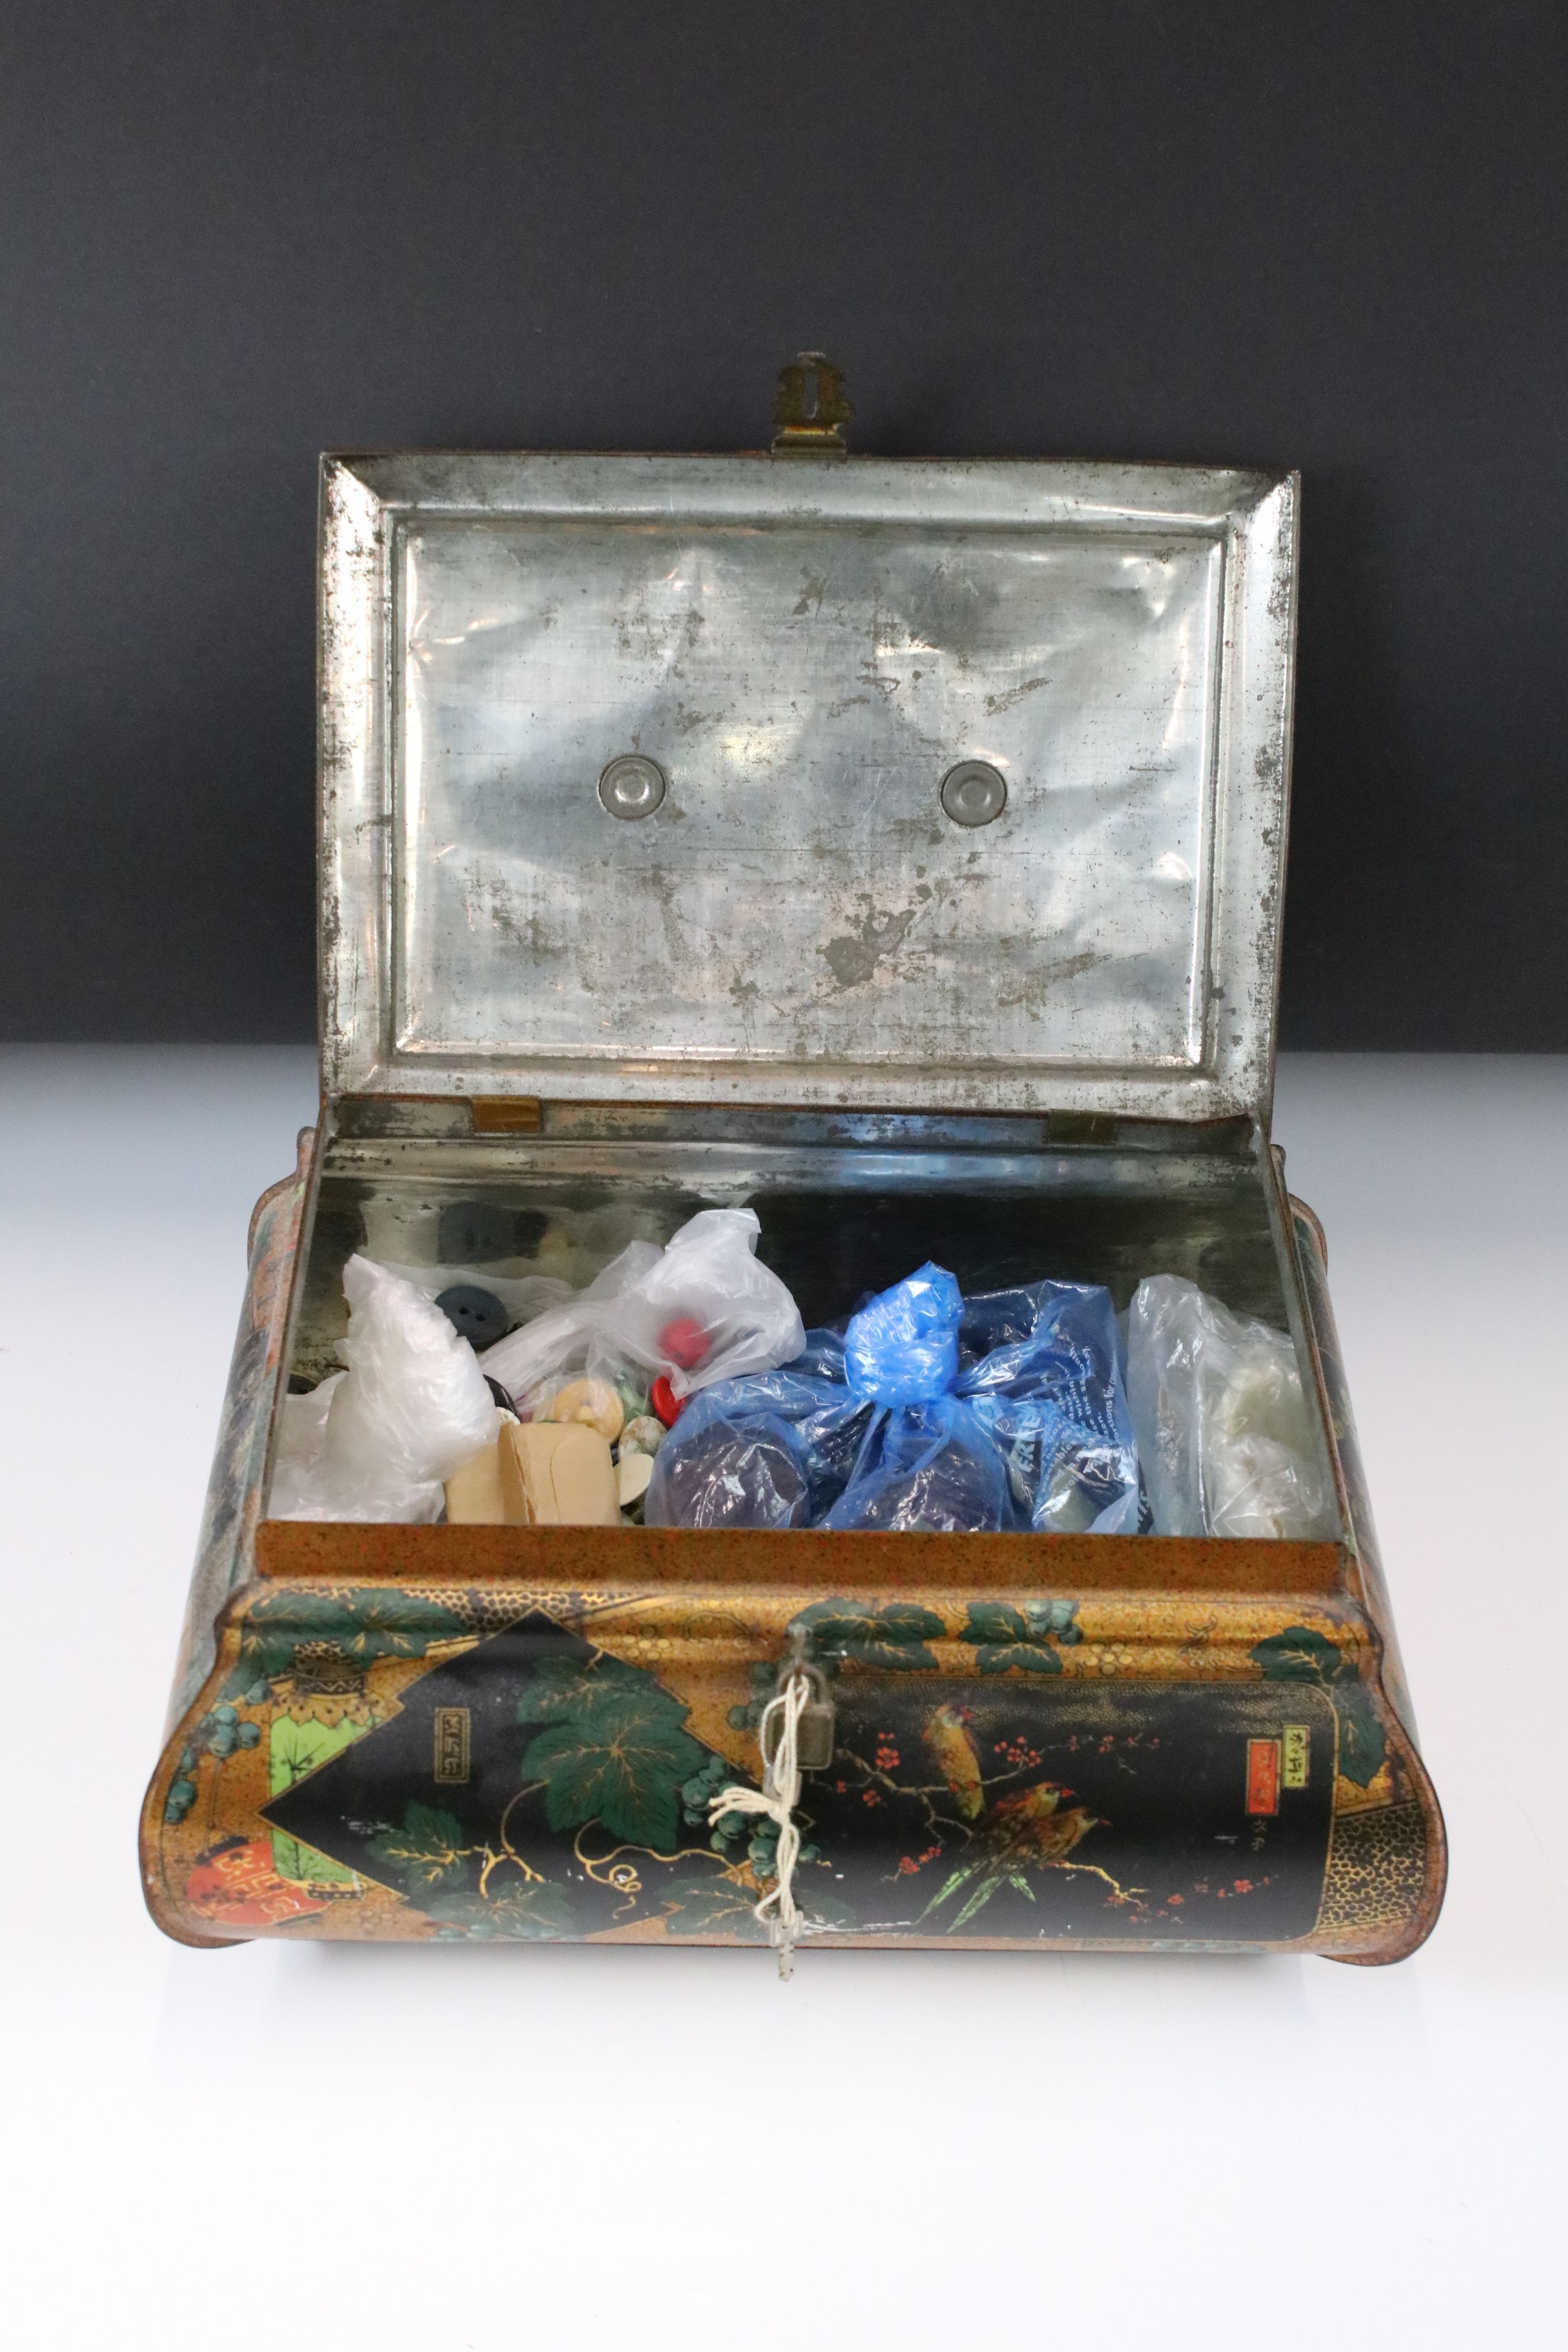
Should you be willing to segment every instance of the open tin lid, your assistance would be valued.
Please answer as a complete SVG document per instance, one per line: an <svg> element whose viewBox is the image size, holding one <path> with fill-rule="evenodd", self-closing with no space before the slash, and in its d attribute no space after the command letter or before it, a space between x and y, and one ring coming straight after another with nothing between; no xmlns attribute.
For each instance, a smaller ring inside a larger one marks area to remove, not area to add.
<svg viewBox="0 0 1568 2352"><path fill-rule="evenodd" d="M1268 1109L1289 763L1298 488L1293 475L1150 466L784 457L482 454L329 457L324 462L321 565L322 1072L327 1091L959 1109L1061 1109L1196 1119Z"/></svg>

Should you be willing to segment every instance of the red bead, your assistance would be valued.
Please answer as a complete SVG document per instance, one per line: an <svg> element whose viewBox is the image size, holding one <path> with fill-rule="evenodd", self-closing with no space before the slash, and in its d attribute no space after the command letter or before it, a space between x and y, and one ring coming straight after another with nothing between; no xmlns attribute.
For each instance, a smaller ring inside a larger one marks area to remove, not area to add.
<svg viewBox="0 0 1568 2352"><path fill-rule="evenodd" d="M667 1324L658 1335L658 1350L682 1370L692 1370L700 1364L709 1352L711 1345L710 1334L692 1318L679 1318Z"/></svg>
<svg viewBox="0 0 1568 2352"><path fill-rule="evenodd" d="M661 1374L653 1383L650 1393L650 1401L654 1412L667 1428L673 1426L688 1400L676 1398L667 1378Z"/></svg>

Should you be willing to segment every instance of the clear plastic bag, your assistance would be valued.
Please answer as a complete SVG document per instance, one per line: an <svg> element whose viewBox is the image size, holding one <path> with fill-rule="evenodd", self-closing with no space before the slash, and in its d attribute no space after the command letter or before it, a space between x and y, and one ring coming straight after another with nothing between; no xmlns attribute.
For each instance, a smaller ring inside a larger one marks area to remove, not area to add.
<svg viewBox="0 0 1568 2352"><path fill-rule="evenodd" d="M655 1267L662 1254L656 1243L633 1240L583 1291L572 1293L484 1351L483 1370L522 1403L536 1396L547 1383L552 1388L563 1378L585 1370L593 1343L604 1334L616 1304Z"/></svg>
<svg viewBox="0 0 1568 2352"><path fill-rule="evenodd" d="M433 1301L456 1286L469 1286L487 1291L499 1300L514 1326L529 1324L548 1311L563 1306L576 1295L568 1282L555 1276L503 1276L486 1266L450 1265L417 1266L378 1258L384 1270L409 1283L420 1295Z"/></svg>
<svg viewBox="0 0 1568 2352"><path fill-rule="evenodd" d="M676 1234L647 1276L626 1293L611 1328L612 1340L635 1363L668 1378L678 1399L722 1381L787 1363L804 1348L805 1333L795 1299L784 1282L754 1256L761 1223L750 1208L701 1211Z"/></svg>
<svg viewBox="0 0 1568 2352"><path fill-rule="evenodd" d="M342 1286L351 1308L348 1333L339 1346L349 1368L321 1382L309 1396L284 1398L269 1506L273 1517L432 1522L442 1514L444 1481L495 1437L501 1420L471 1347L456 1334L445 1316L413 1286L369 1259L355 1255L345 1265Z"/></svg>
<svg viewBox="0 0 1568 2352"><path fill-rule="evenodd" d="M483 1369L519 1400L531 1406L564 1376L581 1372L623 1385L629 1370L647 1383L662 1375L678 1399L749 1373L764 1371L795 1358L805 1343L804 1326L789 1288L754 1255L761 1225L752 1210L701 1211L680 1228L662 1252L650 1243L634 1242L584 1291L486 1350Z"/></svg>
<svg viewBox="0 0 1568 2352"><path fill-rule="evenodd" d="M1139 1513L1138 1461L1120 1374L1111 1300L1102 1288L1046 1283L964 1301L952 1275L930 1265L866 1305L839 1335L814 1331L803 1354L782 1370L710 1390L688 1408L657 1458L645 1516L650 1525L700 1525L701 1471L714 1423L725 1426L723 1472L738 1482L727 1509L754 1507L764 1516L726 1523L975 1532L1033 1528L1134 1531ZM772 1465L780 1444L790 1448L807 1506L784 1522L765 1515L781 1483ZM752 1431L766 1440L768 1467L746 1457L743 1442Z"/></svg>
<svg viewBox="0 0 1568 2352"><path fill-rule="evenodd" d="M1124 1383L1111 1296L1102 1286L1040 1282L1001 1292L979 1295L967 1301L959 1337L963 1366L954 1386L1005 1456L1011 1490L1022 1522L1038 1532L1135 1533L1140 1520L1139 1456Z"/></svg>
<svg viewBox="0 0 1568 2352"><path fill-rule="evenodd" d="M1334 1534L1333 1493L1289 1337L1259 1321L1237 1316L1184 1278L1163 1276L1143 1281L1133 1297L1128 1318L1128 1393L1156 1534L1315 1539Z"/></svg>

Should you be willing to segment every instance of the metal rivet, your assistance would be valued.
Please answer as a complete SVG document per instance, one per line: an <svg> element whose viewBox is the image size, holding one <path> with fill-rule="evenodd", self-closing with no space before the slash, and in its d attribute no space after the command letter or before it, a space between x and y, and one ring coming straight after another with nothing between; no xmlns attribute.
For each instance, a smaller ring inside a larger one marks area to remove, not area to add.
<svg viewBox="0 0 1568 2352"><path fill-rule="evenodd" d="M598 783L598 795L605 811L614 817L628 821L643 819L657 811L667 794L667 778L658 763L646 756L629 753L612 760L603 770Z"/></svg>
<svg viewBox="0 0 1568 2352"><path fill-rule="evenodd" d="M957 824L972 829L993 822L1004 810L1007 796L1005 780L996 768L982 761L967 761L953 766L942 779L940 797L944 813Z"/></svg>

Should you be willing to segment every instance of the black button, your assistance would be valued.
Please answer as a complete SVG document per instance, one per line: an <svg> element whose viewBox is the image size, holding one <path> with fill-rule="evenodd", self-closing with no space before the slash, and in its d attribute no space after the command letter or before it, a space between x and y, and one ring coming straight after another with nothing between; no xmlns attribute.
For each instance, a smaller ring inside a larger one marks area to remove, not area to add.
<svg viewBox="0 0 1568 2352"><path fill-rule="evenodd" d="M435 1302L461 1337L467 1339L476 1349L485 1348L506 1335L510 1318L502 1303L491 1293L475 1285L458 1284L439 1295Z"/></svg>

